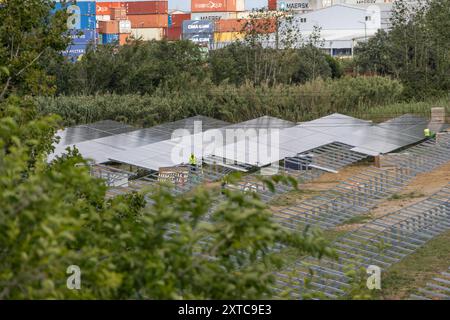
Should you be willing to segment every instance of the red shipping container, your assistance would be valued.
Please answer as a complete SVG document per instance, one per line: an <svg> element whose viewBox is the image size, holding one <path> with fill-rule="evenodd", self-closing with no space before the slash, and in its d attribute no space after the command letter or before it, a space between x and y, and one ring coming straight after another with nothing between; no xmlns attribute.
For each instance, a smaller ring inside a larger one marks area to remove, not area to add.
<svg viewBox="0 0 450 320"><path fill-rule="evenodd" d="M175 41L183 39L182 38L182 27L173 27L167 29L167 40L171 41Z"/></svg>
<svg viewBox="0 0 450 320"><path fill-rule="evenodd" d="M132 1L126 2L122 2L122 7L125 8L128 15L133 14L131 15L146 14L168 14L168 0L165 1L148 1L130 2Z"/></svg>
<svg viewBox="0 0 450 320"><path fill-rule="evenodd" d="M119 21L115 20L110 20L112 21L99 21L98 24L99 28L98 29L99 33L104 34L115 34L119 33Z"/></svg>
<svg viewBox="0 0 450 320"><path fill-rule="evenodd" d="M191 0L191 12L229 12L244 11L244 0Z"/></svg>
<svg viewBox="0 0 450 320"><path fill-rule="evenodd" d="M151 14L145 15L139 14L141 15L128 15L127 17L131 22L132 29L133 28L163 28L168 27L168 14Z"/></svg>
<svg viewBox="0 0 450 320"><path fill-rule="evenodd" d="M268 0L268 9L273 11L277 10L277 0Z"/></svg>
<svg viewBox="0 0 450 320"><path fill-rule="evenodd" d="M172 19L172 27L182 27L182 25L183 21L187 20L191 20L191 14L189 13L185 14L173 14L171 15Z"/></svg>
<svg viewBox="0 0 450 320"><path fill-rule="evenodd" d="M120 8L122 4L121 2L97 2L96 5L96 15L111 15L112 11L110 10L113 8Z"/></svg>

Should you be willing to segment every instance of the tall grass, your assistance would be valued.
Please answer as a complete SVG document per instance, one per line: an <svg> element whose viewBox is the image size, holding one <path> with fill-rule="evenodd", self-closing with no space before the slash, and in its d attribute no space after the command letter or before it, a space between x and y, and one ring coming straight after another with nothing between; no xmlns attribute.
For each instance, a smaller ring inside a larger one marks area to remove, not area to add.
<svg viewBox="0 0 450 320"><path fill-rule="evenodd" d="M92 122L105 119L119 120L139 126L148 126L200 114L232 122L243 121L265 115L273 116L294 121L305 121L335 112L353 115L361 118L372 119L389 118L393 116L411 112L426 115L432 105L449 105L449 98L426 102L409 103L401 102L403 86L397 81L380 77L358 77L335 80L317 80L300 85L256 86L245 84L241 86L225 85L216 86L209 83L201 83L194 89L172 92L161 89L150 95L120 95L110 94L91 96L75 96L41 97L36 98L41 114L53 113L61 115L67 125Z"/></svg>

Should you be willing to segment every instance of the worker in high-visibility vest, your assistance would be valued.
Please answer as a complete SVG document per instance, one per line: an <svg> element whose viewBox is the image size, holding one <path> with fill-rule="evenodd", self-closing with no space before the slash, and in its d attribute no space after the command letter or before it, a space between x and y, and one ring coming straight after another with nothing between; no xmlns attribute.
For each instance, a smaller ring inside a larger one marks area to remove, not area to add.
<svg viewBox="0 0 450 320"><path fill-rule="evenodd" d="M429 128L425 128L427 129L424 129L424 135L426 139L430 139L435 137L435 133L433 133Z"/></svg>
<svg viewBox="0 0 450 320"><path fill-rule="evenodd" d="M197 166L197 160L194 154L192 152L189 158L189 164L192 166Z"/></svg>

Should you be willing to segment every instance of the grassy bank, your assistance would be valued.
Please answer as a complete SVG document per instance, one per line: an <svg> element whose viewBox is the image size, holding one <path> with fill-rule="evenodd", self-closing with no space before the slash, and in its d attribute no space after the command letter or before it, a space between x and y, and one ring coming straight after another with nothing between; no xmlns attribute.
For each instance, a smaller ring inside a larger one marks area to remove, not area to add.
<svg viewBox="0 0 450 320"><path fill-rule="evenodd" d="M90 96L74 96L40 97L36 98L40 112L44 114L55 113L62 116L66 125L92 122L104 119L123 121L139 126L148 126L200 114L232 122L239 122L265 115L268 115L294 121L306 121L335 112L351 115L361 118L379 121L406 113L413 113L427 115L431 106L450 106L450 98L437 98L422 102L402 102L402 86L397 81L379 77L360 77L335 80L317 80L300 85L256 86L248 84L237 87L233 85L224 85L216 86L209 83L200 83L193 89L175 92L160 90L151 95L138 95L134 94L124 95L109 94Z"/></svg>
<svg viewBox="0 0 450 320"><path fill-rule="evenodd" d="M414 253L404 259L387 270L382 279L382 291L379 298L390 299L406 299L418 288L423 286L437 274L447 269L450 263L450 232L447 232L430 241Z"/></svg>

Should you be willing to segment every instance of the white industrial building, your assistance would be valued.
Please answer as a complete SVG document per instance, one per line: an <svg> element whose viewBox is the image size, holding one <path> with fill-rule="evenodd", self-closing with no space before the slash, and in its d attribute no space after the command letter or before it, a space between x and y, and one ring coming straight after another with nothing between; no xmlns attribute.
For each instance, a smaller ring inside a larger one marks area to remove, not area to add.
<svg viewBox="0 0 450 320"><path fill-rule="evenodd" d="M357 6L339 3L331 6L305 13L295 14L293 18L287 22L282 22L279 29L278 37L279 39L278 43L282 43L284 35L287 34L286 30L296 30L302 36L299 45L308 42L314 31L320 30L320 37L319 46L324 50L334 56L352 56L354 46L357 42L364 41L374 35L382 27L380 7L375 5L369 6ZM271 39L273 43L276 39Z"/></svg>

